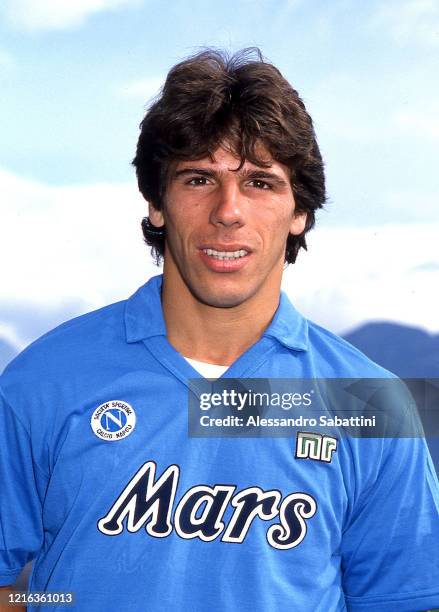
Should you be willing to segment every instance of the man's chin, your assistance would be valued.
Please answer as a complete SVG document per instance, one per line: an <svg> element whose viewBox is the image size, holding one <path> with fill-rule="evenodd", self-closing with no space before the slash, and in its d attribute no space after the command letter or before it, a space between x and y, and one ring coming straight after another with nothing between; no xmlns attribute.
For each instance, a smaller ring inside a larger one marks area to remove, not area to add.
<svg viewBox="0 0 439 612"><path fill-rule="evenodd" d="M196 299L205 305L217 308L231 308L239 306L249 298L249 296L243 292L238 290L234 291L226 291L218 292L206 290L200 290L198 289L195 295Z"/></svg>

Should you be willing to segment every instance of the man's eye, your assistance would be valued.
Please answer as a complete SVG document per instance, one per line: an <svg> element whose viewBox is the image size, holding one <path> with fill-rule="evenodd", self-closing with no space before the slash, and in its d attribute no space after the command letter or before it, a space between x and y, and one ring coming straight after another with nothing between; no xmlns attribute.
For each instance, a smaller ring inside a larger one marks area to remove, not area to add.
<svg viewBox="0 0 439 612"><path fill-rule="evenodd" d="M253 179L251 182L251 184L255 187L259 189L271 189L271 186L266 182L262 180L258 179Z"/></svg>
<svg viewBox="0 0 439 612"><path fill-rule="evenodd" d="M188 180L187 184L197 186L206 185L207 183L207 178L205 177L199 176L201 177L194 177L189 180Z"/></svg>

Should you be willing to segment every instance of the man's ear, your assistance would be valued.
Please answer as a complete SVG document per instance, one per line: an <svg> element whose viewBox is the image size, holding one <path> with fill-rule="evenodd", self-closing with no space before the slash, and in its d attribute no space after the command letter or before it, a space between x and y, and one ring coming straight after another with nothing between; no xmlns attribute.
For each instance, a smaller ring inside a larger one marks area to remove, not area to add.
<svg viewBox="0 0 439 612"><path fill-rule="evenodd" d="M299 235L303 233L305 229L307 218L307 212L303 211L295 211L290 225L290 234L295 235Z"/></svg>
<svg viewBox="0 0 439 612"><path fill-rule="evenodd" d="M165 224L164 219L162 211L155 207L153 203L149 201L148 206L148 213L149 219L152 224L153 225L157 227L161 227Z"/></svg>

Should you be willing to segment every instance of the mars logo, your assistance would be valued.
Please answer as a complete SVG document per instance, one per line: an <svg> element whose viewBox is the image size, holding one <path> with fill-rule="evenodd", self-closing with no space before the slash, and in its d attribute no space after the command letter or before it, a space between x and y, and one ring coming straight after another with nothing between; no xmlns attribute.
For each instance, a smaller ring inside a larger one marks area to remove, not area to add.
<svg viewBox="0 0 439 612"><path fill-rule="evenodd" d="M128 436L134 429L136 421L135 413L132 407L126 402L119 400L112 400L99 406L93 413L91 420L91 427L96 436L107 441L113 441L122 439Z"/></svg>
<svg viewBox="0 0 439 612"><path fill-rule="evenodd" d="M265 491L255 485L237 492L235 485L196 485L187 490L176 505L175 498L181 469L176 465L169 466L160 477L156 477L156 464L149 460L135 474L108 511L98 522L98 530L109 536L117 536L125 530L132 533L137 532L143 527L148 535L158 538L165 538L174 530L184 540L197 538L207 543L218 538L223 542L242 544L255 518L265 521L277 519L277 523L267 527L266 536L268 544L274 548L282 550L291 549L302 542L307 532L307 520L313 517L317 510L317 504L311 495L300 492L293 492L283 498L281 492L276 489ZM230 518L224 517L229 508Z"/></svg>

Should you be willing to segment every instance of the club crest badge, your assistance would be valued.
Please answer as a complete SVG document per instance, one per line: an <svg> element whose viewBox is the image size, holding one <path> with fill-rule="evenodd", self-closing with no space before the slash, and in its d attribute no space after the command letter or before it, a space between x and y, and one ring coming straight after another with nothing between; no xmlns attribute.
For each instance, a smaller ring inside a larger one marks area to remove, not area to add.
<svg viewBox="0 0 439 612"><path fill-rule="evenodd" d="M102 440L111 441L116 441L125 438L131 434L135 427L136 421L136 417L135 412L131 405L124 401L118 400L110 400L97 407L93 413L90 424L95 435Z"/></svg>

